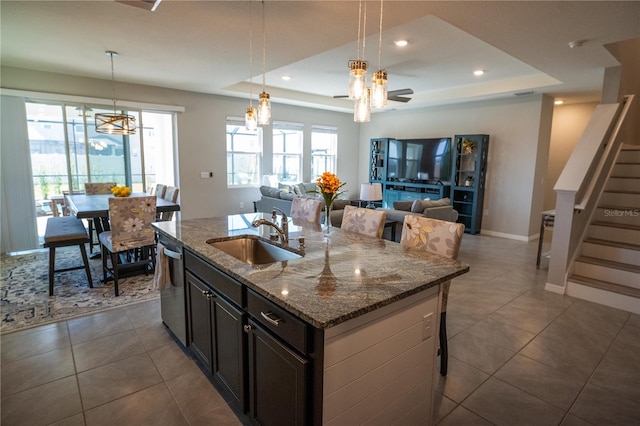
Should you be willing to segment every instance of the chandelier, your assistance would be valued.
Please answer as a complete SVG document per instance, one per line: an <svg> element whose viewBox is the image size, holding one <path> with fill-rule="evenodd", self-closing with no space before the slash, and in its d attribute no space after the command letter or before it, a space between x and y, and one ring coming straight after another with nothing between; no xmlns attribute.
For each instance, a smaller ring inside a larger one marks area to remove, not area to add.
<svg viewBox="0 0 640 426"><path fill-rule="evenodd" d="M116 108L115 82L114 75L113 57L118 55L118 53L114 51L106 51L105 53L110 56L111 66L111 70L113 97L113 113L99 113L95 114L95 128L96 132L104 134L131 135L136 133L136 122L133 116L122 113L117 113Z"/></svg>

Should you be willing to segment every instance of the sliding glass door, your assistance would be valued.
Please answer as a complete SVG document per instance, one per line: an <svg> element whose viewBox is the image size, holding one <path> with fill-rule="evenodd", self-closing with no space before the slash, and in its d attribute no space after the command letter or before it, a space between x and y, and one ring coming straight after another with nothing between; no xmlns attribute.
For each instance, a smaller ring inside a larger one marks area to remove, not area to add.
<svg viewBox="0 0 640 426"><path fill-rule="evenodd" d="M114 182L131 187L134 192L145 192L148 187L157 182L175 185L173 130L173 113L124 111L135 117L139 127L135 135L126 136L102 134L95 131L94 114L107 113L113 110L81 105L58 104L27 101L26 106L35 202L38 221L38 235L42 237L48 216L62 214L62 202L64 194L83 191L86 182Z"/></svg>

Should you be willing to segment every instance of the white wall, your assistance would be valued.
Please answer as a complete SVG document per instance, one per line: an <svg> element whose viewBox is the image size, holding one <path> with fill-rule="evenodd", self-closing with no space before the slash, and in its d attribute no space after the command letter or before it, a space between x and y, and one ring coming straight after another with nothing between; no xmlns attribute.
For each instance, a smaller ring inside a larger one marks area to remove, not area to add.
<svg viewBox="0 0 640 426"><path fill-rule="evenodd" d="M569 157L583 133L592 114L598 104L594 103L590 103L559 105L554 107L549 156L545 183L544 206L543 210L547 210L554 209L556 204L556 194L553 189Z"/></svg>
<svg viewBox="0 0 640 426"><path fill-rule="evenodd" d="M550 192L568 155L558 155L559 146L551 148L549 164L557 177L552 178L545 168L549 129L548 98L536 95L403 111L389 111L372 114L371 122L360 125L353 123L352 115L292 106L273 104L273 119L303 123L308 130L312 124L336 125L339 129L338 176L347 183L347 197L357 199L360 183L368 180L369 139L375 137L414 138L448 136L467 133L485 133L491 135L484 207L488 214L483 217L482 233L525 240L536 236L540 211L552 207L549 201ZM260 197L257 189L227 189L224 176L226 167L225 134L225 119L227 115L243 116L248 100L209 95L133 84L117 84L116 89L120 99L140 102L183 106L186 112L178 114L179 174L178 184L181 188L182 219L252 211L252 201ZM6 88L84 96L110 98L112 91L111 81L2 67L2 87ZM561 114L553 119L554 130L551 137L555 142L567 139L556 130L571 131L577 140L588 119L582 114L567 116ZM200 179L200 171L214 171L214 179ZM545 175L544 192L534 188L534 182L540 182ZM310 173L308 165L304 171L307 180ZM309 149L309 141L305 138L305 148Z"/></svg>
<svg viewBox="0 0 640 426"><path fill-rule="evenodd" d="M178 147L179 175L177 183L180 187L181 215L183 219L214 216L253 211L253 201L259 199L260 195L258 188L236 189L226 189L226 144L225 133L227 116L243 117L249 100L210 95L134 84L116 84L117 100L180 106L185 107L185 113L178 113ZM342 180L347 182L348 195L355 199L359 186L358 171L351 160L359 155L358 141L359 127L353 122L352 115L307 108L272 104L272 119L303 123L307 132L313 124L334 125L338 127L338 156L337 173ZM112 83L108 81L6 67L2 67L2 88L111 99ZM214 179L200 179L200 171L214 171ZM309 179L310 169L308 165L304 178ZM310 141L305 140L306 149L310 148ZM270 126L264 130L271 132Z"/></svg>
<svg viewBox="0 0 640 426"><path fill-rule="evenodd" d="M424 137L439 137L478 133L490 135L487 176L484 208L489 213L483 216L482 233L518 239L528 239L531 234L530 225L532 215L539 216L540 211L532 211L533 185L536 174L536 159L538 155L538 143L549 143L540 138L541 128L544 102L549 100L537 95L527 97L469 103L404 111L378 113L372 114L371 122L362 126L359 164L361 181L366 181L368 172L368 140L373 137L415 138Z"/></svg>

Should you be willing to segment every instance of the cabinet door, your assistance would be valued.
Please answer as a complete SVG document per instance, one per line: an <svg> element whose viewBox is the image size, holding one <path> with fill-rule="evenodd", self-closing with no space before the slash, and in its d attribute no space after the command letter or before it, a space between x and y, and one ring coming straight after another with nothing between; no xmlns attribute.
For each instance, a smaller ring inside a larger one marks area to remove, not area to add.
<svg viewBox="0 0 640 426"><path fill-rule="evenodd" d="M211 300L212 294L208 286L196 277L187 271L186 275L188 292L189 310L189 334L189 345L190 349L207 371L212 372L212 340L211 317Z"/></svg>
<svg viewBox="0 0 640 426"><path fill-rule="evenodd" d="M249 338L249 399L250 405L249 414L252 420L261 425L269 426L306 425L308 417L307 389L307 382L309 378L308 367L308 361L283 344L251 320L249 320L248 334Z"/></svg>
<svg viewBox="0 0 640 426"><path fill-rule="evenodd" d="M214 297L212 301L212 326L214 340L212 369L214 376L230 390L242 409L245 409L245 402L244 369L246 340L243 331L243 313L214 292Z"/></svg>

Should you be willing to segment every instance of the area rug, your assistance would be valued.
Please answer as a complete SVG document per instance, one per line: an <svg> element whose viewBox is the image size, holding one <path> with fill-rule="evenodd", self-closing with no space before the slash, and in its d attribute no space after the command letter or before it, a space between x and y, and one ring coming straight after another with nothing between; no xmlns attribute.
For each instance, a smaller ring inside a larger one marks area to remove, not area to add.
<svg viewBox="0 0 640 426"><path fill-rule="evenodd" d="M102 267L100 258L89 260L91 269L94 288L89 288L84 269L72 271L55 273L54 296L48 296L48 248L17 255L0 254L0 293L1 297L0 312L0 333L2 334L94 313L126 305L159 298L159 292L152 289L152 272L148 276L143 274L119 279L120 296L115 298L113 282L101 283ZM56 249L56 268L59 269L83 264L78 246Z"/></svg>

